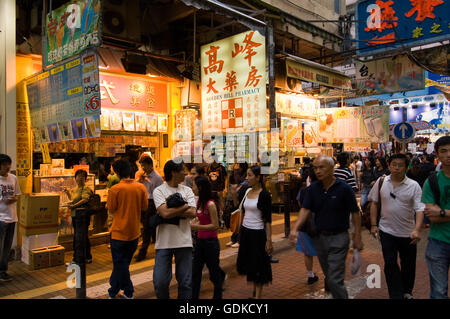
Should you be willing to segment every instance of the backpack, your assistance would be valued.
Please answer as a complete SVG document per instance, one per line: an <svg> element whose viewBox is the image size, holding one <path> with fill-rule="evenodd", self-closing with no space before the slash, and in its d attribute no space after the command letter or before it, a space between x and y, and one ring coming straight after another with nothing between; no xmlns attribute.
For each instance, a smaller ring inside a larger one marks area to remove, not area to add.
<svg viewBox="0 0 450 319"><path fill-rule="evenodd" d="M440 206L440 192L437 175L437 172L432 172L429 177L428 180L429 185L434 197L435 204L439 206Z"/></svg>
<svg viewBox="0 0 450 319"><path fill-rule="evenodd" d="M87 205L88 210L94 213L100 210L101 208L101 200L100 195L93 193L92 193L89 198Z"/></svg>

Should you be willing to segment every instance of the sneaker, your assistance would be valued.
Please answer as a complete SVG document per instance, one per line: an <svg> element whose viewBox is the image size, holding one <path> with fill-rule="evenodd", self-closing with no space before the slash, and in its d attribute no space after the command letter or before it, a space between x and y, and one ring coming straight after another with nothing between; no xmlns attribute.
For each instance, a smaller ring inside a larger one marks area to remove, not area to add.
<svg viewBox="0 0 450 319"><path fill-rule="evenodd" d="M239 243L235 243L230 246L233 248L239 248Z"/></svg>
<svg viewBox="0 0 450 319"><path fill-rule="evenodd" d="M404 295L404 299L414 299L412 295L408 293L405 293Z"/></svg>
<svg viewBox="0 0 450 319"><path fill-rule="evenodd" d="M70 260L72 261L65 263L66 266L69 266L73 264L77 264L76 263L74 260Z"/></svg>
<svg viewBox="0 0 450 319"><path fill-rule="evenodd" d="M234 243L230 241L231 242L226 243L226 246L231 247Z"/></svg>
<svg viewBox="0 0 450 319"><path fill-rule="evenodd" d="M129 297L124 293L119 296L123 299L134 299L134 296Z"/></svg>
<svg viewBox="0 0 450 319"><path fill-rule="evenodd" d="M86 259L85 262L87 264L91 264L92 262L92 258L88 259Z"/></svg>
<svg viewBox="0 0 450 319"><path fill-rule="evenodd" d="M138 254L138 255L135 256L135 261L138 262L143 260L146 259L146 256Z"/></svg>
<svg viewBox="0 0 450 319"><path fill-rule="evenodd" d="M0 272L0 281L7 282L12 281L12 277L8 274L6 272L2 272L1 274Z"/></svg>
<svg viewBox="0 0 450 319"><path fill-rule="evenodd" d="M307 284L310 285L311 285L318 281L319 277L318 279L318 276L315 275L314 277L308 277Z"/></svg>
<svg viewBox="0 0 450 319"><path fill-rule="evenodd" d="M273 256L270 256L270 262L273 263L277 263L280 261L277 259L273 258Z"/></svg>

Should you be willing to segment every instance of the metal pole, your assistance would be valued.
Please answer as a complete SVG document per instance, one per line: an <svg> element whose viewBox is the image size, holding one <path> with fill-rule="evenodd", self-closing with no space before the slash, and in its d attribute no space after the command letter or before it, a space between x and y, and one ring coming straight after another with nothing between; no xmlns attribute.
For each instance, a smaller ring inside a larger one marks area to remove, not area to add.
<svg viewBox="0 0 450 319"><path fill-rule="evenodd" d="M75 239L76 245L74 245L75 255L75 263L79 266L80 270L80 287L76 287L76 299L86 299L86 266L85 262L86 258L86 242L88 234L87 233L87 209L81 208L76 209L76 217L75 221L76 225Z"/></svg>
<svg viewBox="0 0 450 319"><path fill-rule="evenodd" d="M290 184L289 182L285 182L283 183L284 189L285 201L284 216L285 234L285 238L288 238L290 233L290 186L289 188Z"/></svg>

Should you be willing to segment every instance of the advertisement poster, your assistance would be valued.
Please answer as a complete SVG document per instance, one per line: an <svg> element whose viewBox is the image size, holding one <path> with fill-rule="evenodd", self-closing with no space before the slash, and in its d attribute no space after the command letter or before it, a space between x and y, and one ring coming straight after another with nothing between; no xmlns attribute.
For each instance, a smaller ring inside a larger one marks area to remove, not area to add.
<svg viewBox="0 0 450 319"><path fill-rule="evenodd" d="M47 15L45 26L46 36L43 42L44 48L43 61L44 67L55 63L77 54L90 47L99 46L101 43L101 0L80 0L73 1L58 8Z"/></svg>
<svg viewBox="0 0 450 319"><path fill-rule="evenodd" d="M447 39L450 34L450 29L448 26L448 14L450 11L450 1L444 0L391 0L387 1L373 0L366 0L357 2L356 15L356 20L361 22L357 24L356 33L358 55L371 55L375 53L384 52L401 48L404 50L411 47L432 43Z"/></svg>
<svg viewBox="0 0 450 319"><path fill-rule="evenodd" d="M423 89L425 80L424 74L424 70L413 62L405 55L401 55L394 58L389 58L364 62L356 61L356 73L357 95L360 96L372 95L399 92L397 91L418 90Z"/></svg>
<svg viewBox="0 0 450 319"><path fill-rule="evenodd" d="M135 121L136 131L145 132L147 129L147 117L145 113L135 113Z"/></svg>
<svg viewBox="0 0 450 319"><path fill-rule="evenodd" d="M168 115L158 115L158 132L167 132L168 128Z"/></svg>
<svg viewBox="0 0 450 319"><path fill-rule="evenodd" d="M86 50L79 56L56 65L27 79L26 85L30 111L32 127L40 130L44 127L47 132L41 132L41 143L56 142L69 139L71 135L61 134L58 123L66 123L74 119L99 115L101 110L100 103L100 92L98 68L98 57L96 51L90 50ZM78 135L72 135L72 138L76 139Z"/></svg>
<svg viewBox="0 0 450 319"><path fill-rule="evenodd" d="M318 146L319 141L318 132L318 126L317 122L308 122L304 123L304 143L305 147L314 147Z"/></svg>
<svg viewBox="0 0 450 319"><path fill-rule="evenodd" d="M276 107L276 111L284 115L295 115L304 118L316 118L318 110L320 107L320 100L311 98L305 96L287 95L289 94L276 93L276 101L275 99Z"/></svg>
<svg viewBox="0 0 450 319"><path fill-rule="evenodd" d="M389 110L388 106L365 106L363 107L358 107L328 108L319 110L319 134L321 143L365 143L369 142L380 143L388 142L389 132Z"/></svg>
<svg viewBox="0 0 450 319"><path fill-rule="evenodd" d="M267 127L266 112L266 60L265 37L257 31L248 31L201 47L202 113L203 129L204 133L218 133L222 131L239 132L252 128L263 128Z"/></svg>
<svg viewBox="0 0 450 319"><path fill-rule="evenodd" d="M152 132L157 132L158 130L158 116L155 114L147 114L147 131Z"/></svg>
<svg viewBox="0 0 450 319"><path fill-rule="evenodd" d="M194 123L197 117L197 111L193 110L183 110L175 112L175 140L191 140L193 135L194 127Z"/></svg>
<svg viewBox="0 0 450 319"><path fill-rule="evenodd" d="M301 147L303 146L302 137L302 121L297 119L291 119L286 121L286 142L288 147Z"/></svg>
<svg viewBox="0 0 450 319"><path fill-rule="evenodd" d="M30 115L28 108L26 104L17 103L16 110L16 170L17 176L22 176L27 177L31 174L32 164L32 146L31 141L29 136L31 131ZM1 115L0 120L1 122Z"/></svg>

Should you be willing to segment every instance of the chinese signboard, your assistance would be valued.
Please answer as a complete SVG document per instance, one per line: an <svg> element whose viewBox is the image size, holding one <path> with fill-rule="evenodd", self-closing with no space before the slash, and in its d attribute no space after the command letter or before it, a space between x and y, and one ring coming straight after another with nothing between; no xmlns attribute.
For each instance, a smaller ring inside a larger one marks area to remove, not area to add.
<svg viewBox="0 0 450 319"><path fill-rule="evenodd" d="M378 143L382 143L387 142L389 135L389 106L366 106L364 107L357 107L327 108L319 110L319 135L322 143L365 143L369 142Z"/></svg>
<svg viewBox="0 0 450 319"><path fill-rule="evenodd" d="M348 77L316 68L313 68L305 64L300 63L289 60L286 60L287 77L290 77L302 80L303 81L312 82L331 87L343 89L352 89L351 81Z"/></svg>
<svg viewBox="0 0 450 319"><path fill-rule="evenodd" d="M400 55L393 59L389 58L364 62L356 61L356 72L357 96L372 95L399 92L397 91L416 90L424 89L424 70L418 66L405 55Z"/></svg>
<svg viewBox="0 0 450 319"><path fill-rule="evenodd" d="M286 65L287 77L295 78L304 81L316 83L327 86L332 87L343 89L351 89L351 81L348 77L316 68L313 68L307 65L289 60L286 60Z"/></svg>
<svg viewBox="0 0 450 319"><path fill-rule="evenodd" d="M175 140L184 140L189 141L193 138L195 120L197 119L198 115L197 110L182 110L175 112Z"/></svg>
<svg viewBox="0 0 450 319"><path fill-rule="evenodd" d="M363 21L357 24L358 55L368 55L396 48L417 46L448 39L450 35L450 26L448 22L448 14L450 11L450 1L446 0L369 0L365 1L360 1L357 5L357 13L356 20Z"/></svg>
<svg viewBox="0 0 450 319"><path fill-rule="evenodd" d="M100 45L101 39L100 22L101 0L79 0L63 5L46 16L46 37L44 42L43 59L44 67L80 53L87 48Z"/></svg>
<svg viewBox="0 0 450 319"><path fill-rule="evenodd" d="M72 59L59 63L45 71L33 76L27 80L27 91L32 125L36 140L39 144L58 141L98 136L100 132L99 116L100 112L100 94L97 53L92 50L85 50L82 54Z"/></svg>
<svg viewBox="0 0 450 319"><path fill-rule="evenodd" d="M304 96L295 96L286 94L276 93L276 111L284 115L293 115L305 118L316 118L318 110L320 106L320 100L311 98Z"/></svg>
<svg viewBox="0 0 450 319"><path fill-rule="evenodd" d="M167 113L168 95L167 83L153 80L137 75L133 76L107 73L102 71L100 74L100 86L102 107L110 109L119 109L133 111L139 111Z"/></svg>
<svg viewBox="0 0 450 319"><path fill-rule="evenodd" d="M256 31L249 31L201 47L202 99L202 111L203 131L209 133L225 131L236 132L252 128L263 128L267 127L266 110L266 70L265 37Z"/></svg>
<svg viewBox="0 0 450 319"><path fill-rule="evenodd" d="M32 146L30 138L31 127L29 109L26 104L17 103L16 112L16 151L17 149L16 157L17 168L16 175L18 176L27 177L31 174L32 164Z"/></svg>

